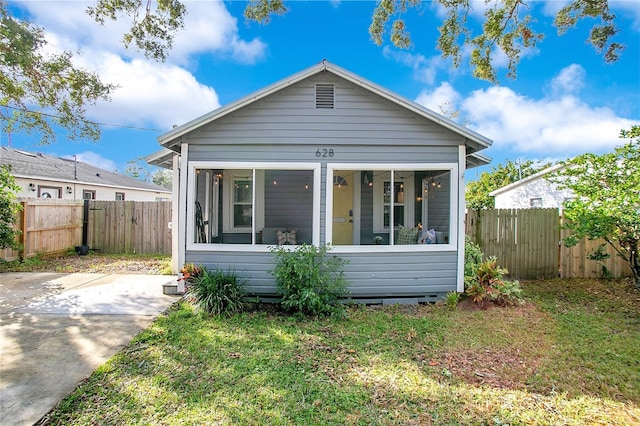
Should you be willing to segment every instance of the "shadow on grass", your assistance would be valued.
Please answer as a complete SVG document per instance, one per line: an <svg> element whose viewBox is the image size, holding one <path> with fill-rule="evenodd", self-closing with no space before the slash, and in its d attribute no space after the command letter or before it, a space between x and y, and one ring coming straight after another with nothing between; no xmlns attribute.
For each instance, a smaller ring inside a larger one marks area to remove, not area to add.
<svg viewBox="0 0 640 426"><path fill-rule="evenodd" d="M488 423L537 424L579 423L628 424L640 420L637 394L638 376L612 375L603 366L612 360L602 345L596 346L584 340L593 352L606 353L600 362L573 364L582 359L567 353L580 344L570 339L575 333L565 325L569 322L538 300L534 306L473 312L450 311L442 306L371 308L352 308L346 321L327 319L298 321L274 313L254 312L227 318L205 318L183 305L159 319L54 410L48 420L51 424L116 423L180 424L184 423L259 424L468 424ZM621 357L631 364L626 371L638 371L633 348ZM629 337L638 337L638 328L625 330ZM613 345L615 353L623 339ZM573 377L585 377L577 383Z"/></svg>

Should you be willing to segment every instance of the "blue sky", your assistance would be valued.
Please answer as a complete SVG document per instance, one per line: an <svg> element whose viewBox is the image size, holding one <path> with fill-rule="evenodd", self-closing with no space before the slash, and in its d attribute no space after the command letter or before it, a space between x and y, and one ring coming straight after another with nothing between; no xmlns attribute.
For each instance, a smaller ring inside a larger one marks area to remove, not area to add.
<svg viewBox="0 0 640 426"><path fill-rule="evenodd" d="M435 111L459 111L461 122L494 141L493 147L483 152L493 158L492 166L508 160L527 159L543 161L561 160L586 152L603 153L620 144L619 130L640 123L640 1L610 1L621 31L616 40L627 47L618 63L608 64L585 41L593 22L584 22L561 37L552 25L554 12L567 2L562 0L528 2L537 19L537 29L547 34L535 49L525 51L515 80L506 79L505 65L498 53L495 64L499 68L500 86L473 79L465 59L459 69L452 68L449 60L443 60L435 48L442 12L434 2L426 1L405 16L414 46L401 51L387 42L378 47L370 39L368 29L374 1L288 1L289 13L265 26L243 20L244 1L186 1L188 13L184 29L178 37L166 63L151 62L135 51L126 50L120 41L126 22L109 23L102 28L84 13L89 1L37 1L9 2L11 8L47 30L48 49L78 51L76 65L101 73L103 81L120 85L110 101L88 108L88 118L105 124L100 142L70 142L61 133L54 144L40 145L37 135L0 134L1 145L58 156L73 156L106 169L124 171L127 162L160 150L156 137L166 131L308 67L324 59ZM485 167L468 173L473 180ZM473 4L483 8L484 0Z"/></svg>

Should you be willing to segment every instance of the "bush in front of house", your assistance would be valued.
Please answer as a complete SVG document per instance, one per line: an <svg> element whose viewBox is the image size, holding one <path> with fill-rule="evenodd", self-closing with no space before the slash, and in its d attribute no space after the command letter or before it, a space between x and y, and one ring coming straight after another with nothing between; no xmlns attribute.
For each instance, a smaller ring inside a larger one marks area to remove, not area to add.
<svg viewBox="0 0 640 426"><path fill-rule="evenodd" d="M244 280L234 271L224 271L220 269L210 270L205 267L201 266L188 277L185 298L192 303L197 308L211 315L225 315L229 316L243 311L245 307L245 303L244 299L246 295L244 288Z"/></svg>
<svg viewBox="0 0 640 426"><path fill-rule="evenodd" d="M280 304L286 311L310 315L327 315L344 314L344 307L339 300L347 294L347 282L344 277L343 268L347 261L336 256L328 256L329 246L317 247L313 245L302 244L294 248L282 246L272 247L270 252L274 253L276 266L271 272L275 276L278 291L281 296Z"/></svg>
<svg viewBox="0 0 640 426"><path fill-rule="evenodd" d="M475 303L482 304L486 302L491 302L497 305L518 305L524 302L522 289L518 280L510 281L505 279L504 275L508 273L507 269L503 268L498 265L496 257L491 257L485 260L481 248L467 237L465 243L465 268L464 284L465 290L462 297L468 297Z"/></svg>

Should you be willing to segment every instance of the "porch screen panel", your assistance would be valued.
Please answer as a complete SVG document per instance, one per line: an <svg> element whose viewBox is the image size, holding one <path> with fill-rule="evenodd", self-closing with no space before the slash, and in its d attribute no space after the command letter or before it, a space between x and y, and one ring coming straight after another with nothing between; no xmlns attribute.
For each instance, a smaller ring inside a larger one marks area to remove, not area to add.
<svg viewBox="0 0 640 426"><path fill-rule="evenodd" d="M259 241L263 244L291 244L312 243L313 209L313 198L314 176L312 170L264 170L264 228L256 230L261 233Z"/></svg>
<svg viewBox="0 0 640 426"><path fill-rule="evenodd" d="M332 244L337 245L396 245L448 243L451 215L451 172L446 170L343 170L335 169L334 174L333 183L333 218L327 218L327 222L332 228Z"/></svg>

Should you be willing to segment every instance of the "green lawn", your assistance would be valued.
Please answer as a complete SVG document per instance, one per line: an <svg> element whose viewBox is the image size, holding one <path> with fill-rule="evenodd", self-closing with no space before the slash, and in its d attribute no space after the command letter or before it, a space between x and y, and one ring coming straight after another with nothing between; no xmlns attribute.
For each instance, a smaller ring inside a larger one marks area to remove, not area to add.
<svg viewBox="0 0 640 426"><path fill-rule="evenodd" d="M258 310L228 318L204 317L185 304L178 304L96 372L47 416L46 424L139 424L346 425L428 425L489 424L493 425L608 424L615 425L640 424L640 294L622 281L553 280L523 283L529 303L521 307L478 310L462 306L453 311L442 305L349 308L348 319L298 320L270 309Z"/></svg>

